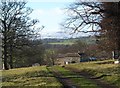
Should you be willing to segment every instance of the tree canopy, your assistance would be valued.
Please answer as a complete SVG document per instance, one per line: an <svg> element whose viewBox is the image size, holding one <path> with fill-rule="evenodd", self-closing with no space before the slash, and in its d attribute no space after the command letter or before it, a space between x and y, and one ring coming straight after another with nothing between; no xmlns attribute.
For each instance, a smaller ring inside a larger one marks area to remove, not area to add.
<svg viewBox="0 0 120 88"><path fill-rule="evenodd" d="M12 64L13 60L12 62L14 48L19 48L23 46L24 45L26 45L28 40L33 38L33 36L34 38L36 34L35 31L35 26L38 22L39 21L35 19L31 19L29 16L32 12L34 10L30 9L32 8L26 7L26 2L18 1L20 0L13 2L11 2L8 0L4 1L0 1L0 33L2 33L2 40L3 54L4 68L7 69L8 69L8 63L9 65L10 63L10 67L13 68ZM9 58L9 64L8 62L8 57Z"/></svg>
<svg viewBox="0 0 120 88"><path fill-rule="evenodd" d="M67 9L68 17L65 21L63 25L63 27L69 31L74 33L79 32L85 32L83 33L93 32L98 39L97 39L97 43L99 43L101 49L106 50L112 51L115 50L119 50L120 52L120 44L119 39L120 41L119 32L120 28L119 24L120 18L120 13L119 9L120 7L120 3L118 2L83 2L79 1L70 5Z"/></svg>

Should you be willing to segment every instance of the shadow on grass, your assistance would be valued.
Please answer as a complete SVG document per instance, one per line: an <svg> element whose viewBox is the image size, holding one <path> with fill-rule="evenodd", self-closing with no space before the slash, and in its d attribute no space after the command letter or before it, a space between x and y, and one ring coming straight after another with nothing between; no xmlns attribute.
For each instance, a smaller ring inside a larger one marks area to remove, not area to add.
<svg viewBox="0 0 120 88"><path fill-rule="evenodd" d="M27 72L24 74L19 75L7 76L3 76L2 78L2 82L5 82L8 81L6 82L10 81L21 78L21 79L35 77L54 77L52 74L46 71L37 71L33 72Z"/></svg>

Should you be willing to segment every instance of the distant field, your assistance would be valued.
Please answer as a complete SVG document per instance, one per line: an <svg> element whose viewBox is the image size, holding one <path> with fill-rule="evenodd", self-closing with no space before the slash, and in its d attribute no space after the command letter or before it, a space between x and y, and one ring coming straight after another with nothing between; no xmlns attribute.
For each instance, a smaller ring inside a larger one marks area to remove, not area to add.
<svg viewBox="0 0 120 88"><path fill-rule="evenodd" d="M50 43L48 44L57 45L71 45L75 43L71 42L53 42L55 43Z"/></svg>
<svg viewBox="0 0 120 88"><path fill-rule="evenodd" d="M95 44L96 42L96 41L95 37L79 37L81 38L76 38L62 39L44 39L43 42L46 43L54 45L70 45L74 44L77 40L79 40L87 44Z"/></svg>
<svg viewBox="0 0 120 88"><path fill-rule="evenodd" d="M48 44L57 45L70 45L74 44L77 39L67 39L57 42L52 42Z"/></svg>

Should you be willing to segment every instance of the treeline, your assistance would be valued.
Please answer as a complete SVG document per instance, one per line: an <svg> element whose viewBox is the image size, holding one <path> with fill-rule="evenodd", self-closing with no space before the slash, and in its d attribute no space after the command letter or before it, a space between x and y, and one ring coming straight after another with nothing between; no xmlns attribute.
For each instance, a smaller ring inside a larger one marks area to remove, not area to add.
<svg viewBox="0 0 120 88"><path fill-rule="evenodd" d="M40 63L38 64L43 65L45 64L44 60L44 56L45 48L40 39L38 40L31 40L27 41L29 42L29 45L25 46L22 46L21 49L14 49L14 50L13 54L14 52L13 59L13 66L14 68L18 67L16 68L21 67L29 67L36 63Z"/></svg>
<svg viewBox="0 0 120 88"><path fill-rule="evenodd" d="M45 46L45 56L47 56L43 58L47 60L46 65L54 65L54 60L55 62L58 58L59 60L59 55L64 56L66 54L71 53L75 54L73 53L83 53L88 57L93 57L98 59L96 60L101 60L108 59L112 58L111 52L101 51L101 49L99 49L99 45L97 43L93 43L93 44L85 42L86 41L81 41L81 39L79 39L73 42L75 43L71 45L71 44L66 45L64 44L47 44L43 45Z"/></svg>

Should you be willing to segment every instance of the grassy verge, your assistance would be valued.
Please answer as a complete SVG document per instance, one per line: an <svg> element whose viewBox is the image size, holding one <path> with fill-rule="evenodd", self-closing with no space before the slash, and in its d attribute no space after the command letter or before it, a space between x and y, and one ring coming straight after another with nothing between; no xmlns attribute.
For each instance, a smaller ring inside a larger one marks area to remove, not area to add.
<svg viewBox="0 0 120 88"><path fill-rule="evenodd" d="M101 77L99 78L105 81L110 83L111 84L116 85L120 87L120 64L116 64L110 63L113 61L108 60L110 61L107 60L105 61L100 61L88 62L77 64L66 65L66 67L70 67L76 69L78 69L80 71L84 71L89 73L90 74L91 74L95 77Z"/></svg>
<svg viewBox="0 0 120 88"><path fill-rule="evenodd" d="M3 83L2 81L2 86L49 86L54 87L52 86L57 86L57 88L61 87L62 85L58 82L56 78L52 77L54 76L48 72L45 66L39 66L37 67L37 66L35 67L21 68L9 70L6 70L2 71L2 79Z"/></svg>
<svg viewBox="0 0 120 88"><path fill-rule="evenodd" d="M96 84L87 79L86 79L83 77L81 77L74 73L60 66L56 66L49 68L51 71L56 71L62 74L62 77L68 78L76 85L80 86L80 88L99 88Z"/></svg>

